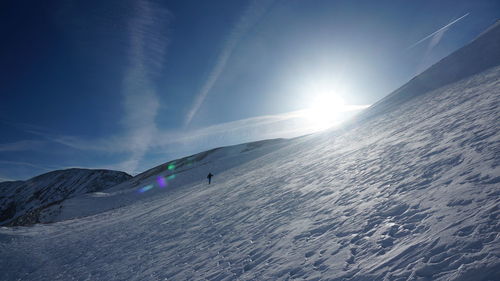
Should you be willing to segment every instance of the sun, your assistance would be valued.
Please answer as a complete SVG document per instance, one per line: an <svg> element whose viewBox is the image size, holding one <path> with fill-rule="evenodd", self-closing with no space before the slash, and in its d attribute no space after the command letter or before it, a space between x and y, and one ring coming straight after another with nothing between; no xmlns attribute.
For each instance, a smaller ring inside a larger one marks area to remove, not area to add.
<svg viewBox="0 0 500 281"><path fill-rule="evenodd" d="M311 129L315 131L319 131L324 130L339 124L342 120L342 113L346 111L346 106L344 100L340 96L333 94L320 94L311 101L310 105L304 112L304 116L307 121L311 127Z"/></svg>

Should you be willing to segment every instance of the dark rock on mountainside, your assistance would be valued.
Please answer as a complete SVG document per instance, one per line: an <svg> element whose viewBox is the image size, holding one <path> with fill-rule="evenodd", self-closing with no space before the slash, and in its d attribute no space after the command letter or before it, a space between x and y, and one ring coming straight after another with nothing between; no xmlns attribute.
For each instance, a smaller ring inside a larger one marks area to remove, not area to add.
<svg viewBox="0 0 500 281"><path fill-rule="evenodd" d="M94 192L103 190L125 181L133 177L126 173L117 171L105 170L75 169L59 170L40 175L26 181L18 181L4 182L0 183L0 225L14 226L15 225L29 225L40 222L40 213L45 209L56 204L60 203L66 199L90 192Z"/></svg>

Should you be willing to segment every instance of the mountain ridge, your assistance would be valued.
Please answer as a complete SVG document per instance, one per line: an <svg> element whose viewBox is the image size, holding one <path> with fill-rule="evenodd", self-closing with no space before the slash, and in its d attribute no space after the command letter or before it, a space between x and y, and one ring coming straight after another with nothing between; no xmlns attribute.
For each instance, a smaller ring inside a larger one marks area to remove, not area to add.
<svg viewBox="0 0 500 281"><path fill-rule="evenodd" d="M418 96L481 72L500 64L500 24L500 20L498 20L469 43L453 52L414 77L409 81L377 102L361 113L354 117L350 123L362 122L379 114L390 112L399 105L404 103Z"/></svg>
<svg viewBox="0 0 500 281"><path fill-rule="evenodd" d="M13 181L0 183L0 206L2 206L0 213L0 225L29 225L40 222L40 215L44 210L69 198L91 192L100 191L111 187L133 177L123 172L103 169L92 169L71 168L67 169L51 171L34 177L25 181Z"/></svg>
<svg viewBox="0 0 500 281"><path fill-rule="evenodd" d="M354 126L295 139L266 143L253 149L246 144L202 152L190 165L188 156L177 169L175 160L150 169L134 180L130 179L103 192L91 193L65 200L56 223L40 224L25 228L0 227L0 267L7 268L2 277L9 280L168 280L273 280L396 281L411 280L462 281L467 280L490 281L500 276L500 191L500 136L498 132L500 113L500 64L443 85L452 74L435 77L438 87L423 93L416 91L379 104L377 111L384 106L391 110L371 116ZM483 42L497 42L496 33L489 31L482 36ZM449 64L441 63L428 73L446 73ZM476 49L457 53L467 57L469 52L482 50L479 44L471 44ZM204 179L209 170L215 175L210 186ZM453 60L462 60L454 53Z"/></svg>

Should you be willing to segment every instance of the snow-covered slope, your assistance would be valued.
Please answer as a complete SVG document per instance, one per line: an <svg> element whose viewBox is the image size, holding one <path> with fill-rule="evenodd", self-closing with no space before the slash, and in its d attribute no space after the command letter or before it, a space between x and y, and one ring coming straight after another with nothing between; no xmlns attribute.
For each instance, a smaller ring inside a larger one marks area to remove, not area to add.
<svg viewBox="0 0 500 281"><path fill-rule="evenodd" d="M0 182L0 225L30 225L45 220L59 210L59 204L66 199L79 195L90 192L100 191L120 183L132 177L124 172L105 170L75 169L77 168L49 172L26 181ZM52 212L47 212L47 208L53 206L57 206L57 208L52 207Z"/></svg>
<svg viewBox="0 0 500 281"><path fill-rule="evenodd" d="M398 108L399 105L421 95L449 84L478 73L495 66L500 65L500 19L494 24L469 44L446 57L401 87L370 107L353 120L359 122L380 114L384 114Z"/></svg>
<svg viewBox="0 0 500 281"><path fill-rule="evenodd" d="M65 201L61 215L71 219L52 224L39 224L32 227L0 228L0 280L332 280L498 280L500 272L500 135L498 131L500 116L500 65L422 94L346 129L266 145L247 151L245 145L212 151L193 164L167 163L103 193L95 193ZM205 177L210 170L215 175L214 182L208 186ZM88 215L80 210L95 210ZM483 36L495 36L491 31ZM169 170L171 164L178 165Z"/></svg>
<svg viewBox="0 0 500 281"><path fill-rule="evenodd" d="M91 193L67 200L46 210L48 212L58 211L56 216L52 215L42 222L51 222L93 215L109 210L125 206L145 200L150 200L160 194L167 193L180 187L185 187L205 181L206 175L210 172L216 175L214 183L218 182L218 174L276 150L288 143L286 139L272 139L214 149L165 163L142 173L129 180L108 189L104 192Z"/></svg>

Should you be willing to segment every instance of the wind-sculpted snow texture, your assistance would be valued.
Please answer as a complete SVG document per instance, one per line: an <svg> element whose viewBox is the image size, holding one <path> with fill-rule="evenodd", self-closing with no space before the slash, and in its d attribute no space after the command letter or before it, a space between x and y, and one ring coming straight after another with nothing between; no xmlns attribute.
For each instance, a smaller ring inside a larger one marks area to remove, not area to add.
<svg viewBox="0 0 500 281"><path fill-rule="evenodd" d="M104 192L91 193L86 195L66 200L60 204L47 209L46 212L52 212L55 208L57 216L50 216L50 221L59 221L92 215L129 205L139 201L148 200L166 192L171 192L181 187L189 186L204 179L209 172L216 174L215 183L218 174L278 149L287 143L285 139L272 139L214 149L165 163L142 173L129 180L108 189ZM158 184L159 180L164 183L164 187Z"/></svg>
<svg viewBox="0 0 500 281"><path fill-rule="evenodd" d="M164 187L154 184L157 176L172 176L167 163L106 191L67 200L63 203L60 222L29 227L4 227L0 229L0 280L352 280L498 280L500 272L500 136L498 132L500 116L500 67L498 66L411 99L395 108L342 131L335 131L259 146L243 145L211 151L196 160L194 166L182 165L175 177ZM205 176L210 170L215 176L211 185L207 184Z"/></svg>
<svg viewBox="0 0 500 281"><path fill-rule="evenodd" d="M0 225L30 225L45 220L50 220L50 217L59 212L59 204L66 199L85 193L99 191L113 186L131 178L131 176L123 172L107 170L71 169L50 172L25 181L4 182L0 183ZM53 210L50 212L46 212L49 207Z"/></svg>
<svg viewBox="0 0 500 281"><path fill-rule="evenodd" d="M334 132L293 140L286 146L235 167L214 158L212 165L220 166L211 186L206 185L204 167L198 170L199 181L164 191L122 207L88 217L33 227L2 228L0 236L0 280L233 280L283 280L294 279L317 280L496 280L500 273L500 198L500 137L498 130L500 91L500 67L437 90L405 104L390 114L373 119L359 127L343 132Z"/></svg>

